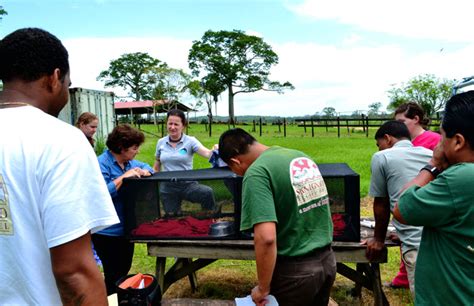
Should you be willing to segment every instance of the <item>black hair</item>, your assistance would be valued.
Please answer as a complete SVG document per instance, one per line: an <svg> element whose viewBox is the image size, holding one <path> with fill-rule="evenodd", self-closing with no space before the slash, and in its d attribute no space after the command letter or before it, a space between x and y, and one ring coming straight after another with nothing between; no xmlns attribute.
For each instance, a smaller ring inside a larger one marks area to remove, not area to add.
<svg viewBox="0 0 474 306"><path fill-rule="evenodd" d="M57 37L46 31L36 28L24 28L15 31L3 38L0 42L0 79L4 82L12 81L16 79L28 82L37 80L44 76L48 76L52 75L57 67L60 71L60 78L62 81L69 71L68 52Z"/></svg>
<svg viewBox="0 0 474 306"><path fill-rule="evenodd" d="M240 128L235 128L229 130L225 132L220 136L219 143L219 156L224 162L229 163L230 159L234 157L242 154L246 154L249 150L249 146L256 142L256 139L251 135L242 129Z"/></svg>
<svg viewBox="0 0 474 306"><path fill-rule="evenodd" d="M374 138L377 140L383 138L386 134L396 138L399 139L405 139L411 140L410 134L408 129L406 125L403 123L399 121L394 120L390 120L381 125L380 127L377 131Z"/></svg>
<svg viewBox="0 0 474 306"><path fill-rule="evenodd" d="M430 119L426 116L425 112L422 107L418 104L414 102L407 102L409 103L404 103L397 107L395 111L395 115L402 113L404 114L406 118L413 119L417 116L418 116L420 125L425 129L427 128L430 121Z"/></svg>
<svg viewBox="0 0 474 306"><path fill-rule="evenodd" d="M469 91L452 96L446 103L445 109L441 126L445 132L446 137L450 138L458 133L464 136L471 149L474 149L474 90Z"/></svg>
<svg viewBox="0 0 474 306"><path fill-rule="evenodd" d="M116 126L108 136L107 138L106 145L109 149L111 151L117 154L121 153L123 148L125 150L135 145L140 146L144 142L145 138L143 133L127 124L122 124Z"/></svg>
<svg viewBox="0 0 474 306"><path fill-rule="evenodd" d="M184 112L178 109L172 109L168 111L167 115L167 119L171 116L176 116L180 118L184 127L185 125L186 127L187 123L186 117L184 113Z"/></svg>

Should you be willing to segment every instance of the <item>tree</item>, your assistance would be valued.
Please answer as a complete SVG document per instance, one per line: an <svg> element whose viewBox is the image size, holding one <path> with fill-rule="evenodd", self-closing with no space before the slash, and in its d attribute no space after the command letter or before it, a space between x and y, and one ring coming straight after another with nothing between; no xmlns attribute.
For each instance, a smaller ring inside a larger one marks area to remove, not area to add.
<svg viewBox="0 0 474 306"><path fill-rule="evenodd" d="M154 100L164 100L168 101L168 104L162 106L166 110L176 107L176 101L179 101L183 94L189 91L189 85L191 81L191 76L180 69L171 68L164 64L163 66L156 68L154 72L154 83L152 92L151 97Z"/></svg>
<svg viewBox="0 0 474 306"><path fill-rule="evenodd" d="M322 112L326 117L327 118L335 117L336 115L336 111L334 107L326 107L324 108L323 108Z"/></svg>
<svg viewBox="0 0 474 306"><path fill-rule="evenodd" d="M382 107L382 103L380 102L374 102L368 105L369 108L368 115L376 115L378 114L381 107Z"/></svg>
<svg viewBox="0 0 474 306"><path fill-rule="evenodd" d="M218 98L221 93L225 90L225 85L221 83L217 77L213 74L209 74L200 81L196 80L191 82L189 86L190 92L198 101L196 105L200 106L205 103L207 107L208 115L209 132L209 136L212 136L212 124L213 120L212 107L212 103L217 104Z"/></svg>
<svg viewBox="0 0 474 306"><path fill-rule="evenodd" d="M392 110L396 109L399 105L410 101L415 102L422 106L428 116L432 116L433 115L444 107L446 101L451 97L452 87L455 83L454 80L439 79L431 74L427 74L423 75L420 75L411 79L405 84L398 88L394 87L388 91L390 102L388 108Z"/></svg>
<svg viewBox="0 0 474 306"><path fill-rule="evenodd" d="M4 10L2 6L0 6L0 19L1 21L3 17L1 16L5 15L8 15L7 11Z"/></svg>
<svg viewBox="0 0 474 306"><path fill-rule="evenodd" d="M262 38L250 35L246 35L243 31L238 30L230 31L209 31L205 32L200 41L194 41L189 54L188 59L189 66L194 76L204 75L213 77L228 90L229 110L229 118L232 124L235 122L234 110L234 96L239 93L248 93L262 90L269 91L275 91L282 94L285 89L294 89L293 85L289 82L281 83L269 80L270 68L278 63L278 56Z"/></svg>
<svg viewBox="0 0 474 306"><path fill-rule="evenodd" d="M157 68L166 66L166 64L152 57L146 53L137 52L135 53L127 53L122 55L117 59L111 61L108 69L101 72L97 78L98 81L105 81L105 87L120 87L125 90L130 89L130 95L136 100L147 99L151 99L152 85L156 82L156 77L155 73Z"/></svg>

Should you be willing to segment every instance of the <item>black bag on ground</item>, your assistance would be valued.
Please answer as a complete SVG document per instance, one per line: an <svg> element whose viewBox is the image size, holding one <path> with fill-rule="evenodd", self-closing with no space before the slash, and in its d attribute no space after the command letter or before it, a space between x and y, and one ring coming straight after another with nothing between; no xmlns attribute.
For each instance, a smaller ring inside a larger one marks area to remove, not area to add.
<svg viewBox="0 0 474 306"><path fill-rule="evenodd" d="M144 288L139 289L138 286L133 286L126 288L121 288L120 285L125 281L130 278L135 276L137 274L133 274L120 278L116 283L116 289L118 301L118 305L143 306L157 306L161 305L161 290L156 278L152 275L148 274L143 274L143 281L145 285Z"/></svg>

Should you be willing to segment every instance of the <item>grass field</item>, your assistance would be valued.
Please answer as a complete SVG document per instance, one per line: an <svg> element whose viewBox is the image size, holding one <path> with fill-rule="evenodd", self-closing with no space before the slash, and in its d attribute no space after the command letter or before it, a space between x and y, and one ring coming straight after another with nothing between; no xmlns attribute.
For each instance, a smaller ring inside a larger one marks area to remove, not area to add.
<svg viewBox="0 0 474 306"><path fill-rule="evenodd" d="M315 138L311 137L311 129L307 128L306 135L302 127L288 125L287 132L287 137L283 137L283 128L280 134L277 126L263 126L263 132L260 138L257 125L257 132L252 132L252 126L239 126L252 134L260 142L267 145L276 145L299 150L304 152L314 159L317 163L346 163L356 172L360 175L361 191L361 216L372 216L371 199L367 197L370 180L370 160L372 155L377 149L373 136L376 130L369 130L369 138L361 131L348 133L347 129L341 129L341 137L337 138L337 129L315 128ZM246 296L256 283L255 261L230 260L220 260L197 272L199 286L197 292L192 293L186 277L172 286L166 292L165 297L186 297L220 299L232 299L237 296ZM349 293L353 283L338 274L331 296L340 305L365 305L373 303L372 296L369 291L363 290L363 295L361 300L351 298ZM146 133L146 140L136 158L152 165L154 160L155 145L161 134L154 125L142 125L141 129ZM196 124L190 126L187 134L197 137L208 149L218 142L219 135L228 128L227 125L213 125L213 136L209 137L204 125ZM155 260L146 254L146 245L137 243L131 272L154 273ZM389 248L389 262L381 266L382 281L388 281L395 275L398 270L400 260L399 248ZM408 290L384 288L385 292L391 305L411 305L412 301ZM195 155L194 162L194 168L207 168L211 165L203 158Z"/></svg>

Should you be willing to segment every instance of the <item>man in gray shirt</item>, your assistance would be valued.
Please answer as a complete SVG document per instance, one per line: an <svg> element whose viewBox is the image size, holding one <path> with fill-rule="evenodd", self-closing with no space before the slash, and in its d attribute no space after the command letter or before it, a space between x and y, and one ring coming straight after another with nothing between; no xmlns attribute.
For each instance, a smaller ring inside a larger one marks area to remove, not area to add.
<svg viewBox="0 0 474 306"><path fill-rule="evenodd" d="M375 220L374 238L367 240L367 257L370 259L378 257L383 248L388 224L390 220L390 214L401 193L403 186L414 178L424 166L428 163L432 156L432 151L422 147L414 147L411 142L409 132L405 124L397 121L388 121L381 126L374 136L380 151L373 155L371 162L371 181L369 195L375 198L373 207ZM393 219L393 224L397 232L402 245L402 259L406 266L411 293L414 293L414 282L415 264L422 233L422 227L404 225Z"/></svg>

